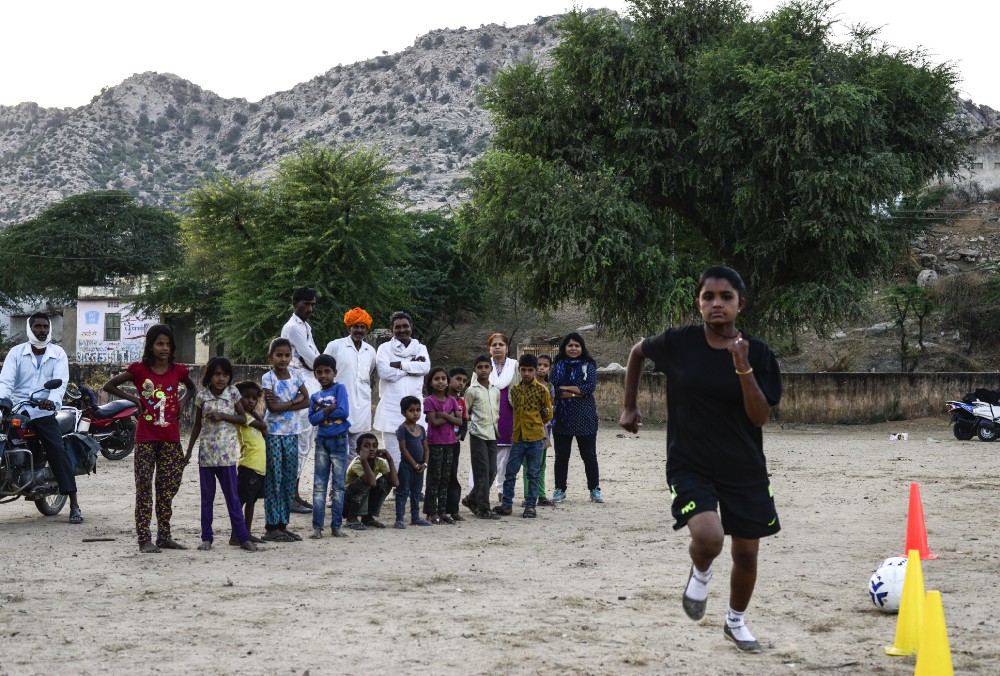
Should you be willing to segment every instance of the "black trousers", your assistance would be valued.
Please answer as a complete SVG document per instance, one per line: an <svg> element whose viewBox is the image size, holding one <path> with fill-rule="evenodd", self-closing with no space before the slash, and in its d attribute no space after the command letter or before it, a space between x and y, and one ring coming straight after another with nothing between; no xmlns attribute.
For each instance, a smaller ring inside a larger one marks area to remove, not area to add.
<svg viewBox="0 0 1000 676"><path fill-rule="evenodd" d="M392 489L388 476L383 475L376 478L376 485L369 487L364 481L363 477L356 478L345 490L344 517L366 516L377 517L380 513L381 507L386 497Z"/></svg>
<svg viewBox="0 0 1000 676"><path fill-rule="evenodd" d="M65 448L59 426L54 415L48 415L32 419L30 423L30 429L35 432L45 454L50 468L56 480L61 494L65 495L77 492L75 476L69 454Z"/></svg>
<svg viewBox="0 0 1000 676"><path fill-rule="evenodd" d="M581 457L583 459L588 486L588 490L593 490L600 487L599 467L596 452L596 434L592 435L575 436ZM570 435L553 434L553 443L556 455L555 470L555 488L565 491L567 487L568 469L572 443L574 437Z"/></svg>
<svg viewBox="0 0 1000 676"><path fill-rule="evenodd" d="M485 440L470 434L470 453L474 486L473 490L468 499L470 505L476 510L490 510L490 493L497 474L497 444L495 440Z"/></svg>

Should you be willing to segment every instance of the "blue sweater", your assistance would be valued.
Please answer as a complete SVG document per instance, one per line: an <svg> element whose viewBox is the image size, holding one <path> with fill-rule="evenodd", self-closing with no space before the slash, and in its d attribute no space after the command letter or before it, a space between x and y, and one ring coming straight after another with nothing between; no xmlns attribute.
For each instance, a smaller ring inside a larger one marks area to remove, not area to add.
<svg viewBox="0 0 1000 676"><path fill-rule="evenodd" d="M312 395L310 401L308 418L311 424L317 427L317 436L327 437L334 436L348 432L350 428L348 393L345 386L335 382L332 386ZM328 414L324 412L324 407L336 401L336 408Z"/></svg>

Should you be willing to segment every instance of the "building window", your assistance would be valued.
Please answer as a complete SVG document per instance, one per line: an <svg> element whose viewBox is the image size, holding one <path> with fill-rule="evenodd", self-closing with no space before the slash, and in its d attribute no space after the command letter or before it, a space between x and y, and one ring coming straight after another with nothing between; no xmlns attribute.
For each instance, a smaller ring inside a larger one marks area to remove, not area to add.
<svg viewBox="0 0 1000 676"><path fill-rule="evenodd" d="M105 313L104 341L120 341L121 333L121 314Z"/></svg>
<svg viewBox="0 0 1000 676"><path fill-rule="evenodd" d="M982 170L984 165L983 162L974 162L970 164L970 168L973 170L979 169Z"/></svg>
<svg viewBox="0 0 1000 676"><path fill-rule="evenodd" d="M1000 169L1000 162L994 162L994 169Z"/></svg>
<svg viewBox="0 0 1000 676"><path fill-rule="evenodd" d="M110 308L118 308L120 305L120 301L118 300L108 300L106 305Z"/></svg>

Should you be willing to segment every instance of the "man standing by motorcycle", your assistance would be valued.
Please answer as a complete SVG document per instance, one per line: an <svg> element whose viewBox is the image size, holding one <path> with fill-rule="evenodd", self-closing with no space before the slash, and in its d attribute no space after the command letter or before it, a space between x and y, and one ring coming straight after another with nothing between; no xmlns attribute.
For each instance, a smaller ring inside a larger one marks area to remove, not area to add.
<svg viewBox="0 0 1000 676"><path fill-rule="evenodd" d="M58 485L60 493L69 497L70 503L69 524L81 524L83 519L77 496L77 488L72 464L63 442L62 435L54 414L61 406L62 399L69 380L68 357L61 347L51 344L49 316L43 312L36 312L27 319L28 342L16 346L7 354L0 372L0 398L8 398L17 401L26 401L49 380L58 379L62 381L61 386L42 395L45 399L36 407L26 407L25 412L30 418L30 429L34 431L47 457L49 465Z"/></svg>

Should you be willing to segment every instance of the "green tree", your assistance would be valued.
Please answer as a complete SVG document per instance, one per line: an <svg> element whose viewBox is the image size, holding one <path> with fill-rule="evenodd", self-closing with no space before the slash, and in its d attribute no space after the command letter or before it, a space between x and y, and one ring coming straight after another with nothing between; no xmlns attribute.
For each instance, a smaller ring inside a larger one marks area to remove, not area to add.
<svg viewBox="0 0 1000 676"><path fill-rule="evenodd" d="M359 304L384 323L393 310L406 309L415 315L422 340L431 341L478 302L481 287L457 252L455 225L442 215L404 211L393 188L398 176L373 148L303 146L280 164L273 178L265 183L216 177L186 194L182 201L186 212L181 224L186 254L183 261L160 274L136 304L146 310L167 309L192 313L199 327L210 328L232 356L255 361L263 358L268 340L277 335L289 315L292 289L312 285L319 295L319 307L311 322L318 343L344 335L343 312Z"/></svg>
<svg viewBox="0 0 1000 676"><path fill-rule="evenodd" d="M740 270L754 291L750 323L779 332L809 324L819 329L862 311L865 287L890 269L911 233L898 227L886 207L899 195L918 191L930 177L956 169L964 145L950 122L955 110L954 69L929 64L922 53L882 46L873 31L859 27L845 44L831 40L830 5L823 1L795 2L757 20L736 0L635 0L629 17L573 11L560 24L563 41L552 52L552 65L518 64L504 69L482 93L496 129L492 148L472 168L472 200L461 210L465 248L494 273L511 273L524 280L529 302L547 309L566 299L589 303L601 324L622 330L649 329L690 303L689 282L706 263L722 261Z"/></svg>
<svg viewBox="0 0 1000 676"><path fill-rule="evenodd" d="M410 212L406 214L410 223L409 242L402 265L402 280L407 298L402 307L413 316L416 330L422 342L431 349L446 329L453 328L472 311L482 307L485 284L467 257L460 254L458 227L454 220L439 212Z"/></svg>
<svg viewBox="0 0 1000 676"><path fill-rule="evenodd" d="M12 225L0 233L0 288L4 289L6 303L29 298L43 298L59 302L75 302L78 287L109 284L121 277L143 275L159 270L181 256L177 216L159 208L140 205L132 195L123 191L95 191L69 197L43 209L35 218Z"/></svg>

